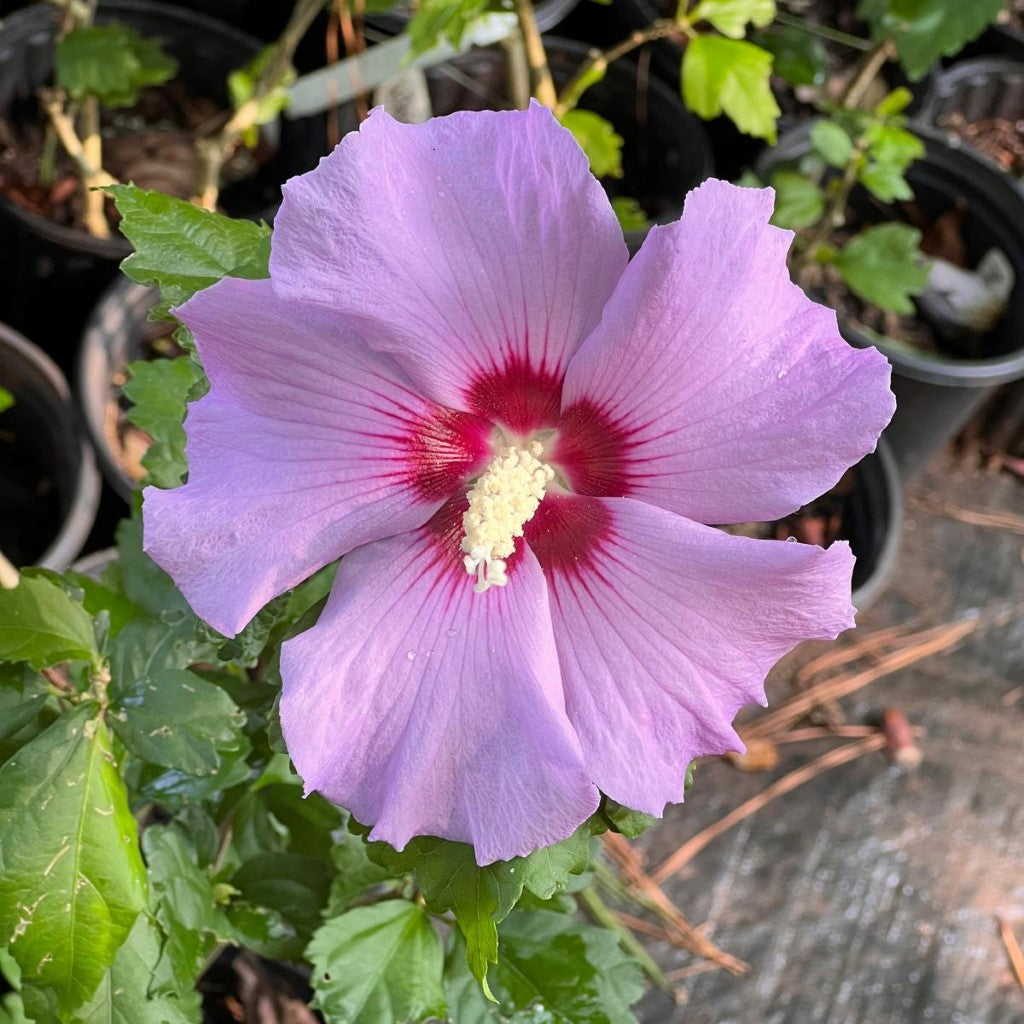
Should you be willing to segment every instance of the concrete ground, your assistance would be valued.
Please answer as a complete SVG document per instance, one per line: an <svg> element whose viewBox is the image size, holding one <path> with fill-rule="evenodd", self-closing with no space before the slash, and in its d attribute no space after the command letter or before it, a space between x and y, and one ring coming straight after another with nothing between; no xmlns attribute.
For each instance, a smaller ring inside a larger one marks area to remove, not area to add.
<svg viewBox="0 0 1024 1024"><path fill-rule="evenodd" d="M924 758L917 772L906 773L877 751L816 777L714 840L663 888L718 946L750 964L749 973L736 978L719 968L680 979L676 1002L655 991L641 1004L644 1020L664 1024L1016 1024L1024 1021L1024 991L1014 979L996 921L1002 915L1024 944L1024 617L1018 608L1004 625L976 631L954 651L927 659L867 686L841 703L847 723L867 722L884 707L896 706L927 733L920 742ZM1024 481L1007 472L993 473L941 454L911 488L897 572L884 596L860 618L858 633L912 620L926 626L1024 601L1024 534L950 518L949 508L1024 514ZM788 771L840 742L829 740L782 745L779 765L769 773L743 773L720 761L700 767L689 799L638 842L650 870L693 835ZM647 947L667 973L695 964L692 955L653 939ZM769 683L773 704L792 692L792 672L783 668ZM922 510L937 501L945 507L944 515Z"/></svg>

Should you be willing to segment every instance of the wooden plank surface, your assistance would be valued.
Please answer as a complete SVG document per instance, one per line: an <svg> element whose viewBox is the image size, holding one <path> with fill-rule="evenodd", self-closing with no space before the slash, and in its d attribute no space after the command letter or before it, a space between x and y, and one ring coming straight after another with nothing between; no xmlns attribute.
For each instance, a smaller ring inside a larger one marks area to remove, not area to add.
<svg viewBox="0 0 1024 1024"><path fill-rule="evenodd" d="M773 803L707 846L680 874L665 882L665 890L693 922L703 922L716 944L751 964L749 973L739 979L717 969L680 980L677 1003L655 992L642 1005L643 1020L668 1024L1014 1024L1024 1023L1024 994L1012 974L996 921L1001 914L1024 943L1024 619L1007 625L972 636L957 650L878 681L842 703L848 722L865 722L888 706L900 706L913 724L924 727L923 762L917 773L905 774L877 751L819 777ZM878 605L860 619L864 630L919 618L930 625L1004 601L1024 601L1024 536L911 509L907 517L898 577ZM638 841L650 870L690 837L789 770L837 744L832 740L783 746L779 766L768 774L743 774L721 762L701 767L688 804L672 809L663 824ZM966 508L1024 513L1024 484L1008 474L994 476L940 459L913 490L922 497ZM668 973L694 964L693 956L653 940L648 948ZM773 676L771 691L776 700L791 692L786 672Z"/></svg>

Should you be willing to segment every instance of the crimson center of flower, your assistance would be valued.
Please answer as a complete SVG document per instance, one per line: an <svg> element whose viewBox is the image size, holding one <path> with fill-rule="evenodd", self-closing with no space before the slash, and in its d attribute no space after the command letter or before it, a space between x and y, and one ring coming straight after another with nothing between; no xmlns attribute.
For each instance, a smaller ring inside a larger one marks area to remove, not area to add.
<svg viewBox="0 0 1024 1024"><path fill-rule="evenodd" d="M532 441L522 447L508 445L500 451L468 492L469 505L462 518L463 534L461 549L465 554L463 561L468 574L476 577L474 591L481 594L493 586L507 585L506 561L515 549L515 539L523 536L523 526L535 515L548 484L554 476L554 470L540 458L544 450L539 441Z"/></svg>

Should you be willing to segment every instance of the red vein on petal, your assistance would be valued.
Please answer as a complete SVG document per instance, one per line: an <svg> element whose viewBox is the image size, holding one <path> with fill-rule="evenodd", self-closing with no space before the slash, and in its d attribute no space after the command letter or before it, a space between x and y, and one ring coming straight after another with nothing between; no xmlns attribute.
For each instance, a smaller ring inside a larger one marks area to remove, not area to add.
<svg viewBox="0 0 1024 1024"><path fill-rule="evenodd" d="M439 408L431 417L419 421L401 440L401 445L407 454L408 462L406 469L410 483L424 500L433 501L446 498L461 490L468 476L482 467L490 455L491 424L471 414Z"/></svg>
<svg viewBox="0 0 1024 1024"><path fill-rule="evenodd" d="M466 393L467 406L473 412L518 434L526 435L534 431L554 427L558 420L561 401L562 374L533 366L519 354L509 353L503 366L478 373L469 384Z"/></svg>

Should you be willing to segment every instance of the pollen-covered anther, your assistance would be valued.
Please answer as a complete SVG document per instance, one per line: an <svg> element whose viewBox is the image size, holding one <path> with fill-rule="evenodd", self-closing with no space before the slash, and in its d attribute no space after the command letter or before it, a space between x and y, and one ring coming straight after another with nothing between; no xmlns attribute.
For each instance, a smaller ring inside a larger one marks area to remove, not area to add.
<svg viewBox="0 0 1024 1024"><path fill-rule="evenodd" d="M475 591L480 594L493 586L503 586L507 583L506 560L515 550L515 539L523 536L523 527L535 514L554 471L539 458L543 451L541 444L535 441L522 448L510 446L498 454L468 492L469 506L463 516L463 537L460 549L465 553L464 562L467 573L476 576Z"/></svg>

